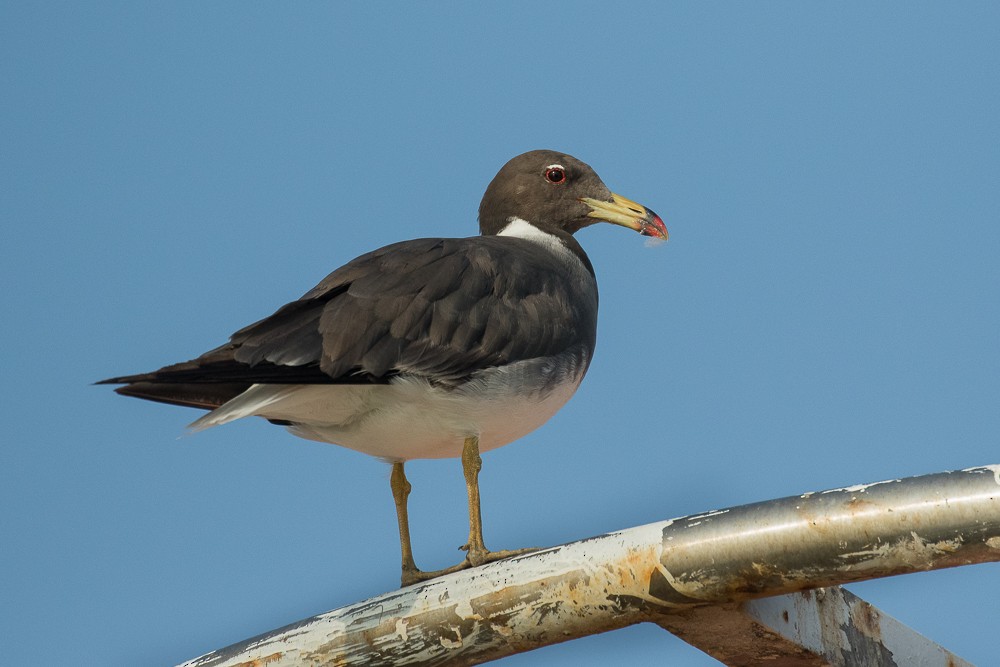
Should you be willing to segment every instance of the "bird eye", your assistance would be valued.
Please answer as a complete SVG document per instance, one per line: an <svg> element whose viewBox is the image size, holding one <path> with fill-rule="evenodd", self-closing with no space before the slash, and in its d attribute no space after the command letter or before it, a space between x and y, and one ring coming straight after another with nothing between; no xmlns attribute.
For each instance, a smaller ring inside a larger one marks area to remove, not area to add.
<svg viewBox="0 0 1000 667"><path fill-rule="evenodd" d="M559 165L552 165L546 169L545 174L546 179L551 183L556 184L562 184L566 179L565 169Z"/></svg>

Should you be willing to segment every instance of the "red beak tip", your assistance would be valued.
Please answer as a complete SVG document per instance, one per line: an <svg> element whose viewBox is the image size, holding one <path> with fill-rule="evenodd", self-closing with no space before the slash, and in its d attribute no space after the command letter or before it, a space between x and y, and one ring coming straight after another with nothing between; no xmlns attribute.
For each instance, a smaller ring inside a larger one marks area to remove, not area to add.
<svg viewBox="0 0 1000 667"><path fill-rule="evenodd" d="M664 240L668 240L668 232L661 218L657 214L652 214L650 219L644 224L640 233L643 235L658 238Z"/></svg>

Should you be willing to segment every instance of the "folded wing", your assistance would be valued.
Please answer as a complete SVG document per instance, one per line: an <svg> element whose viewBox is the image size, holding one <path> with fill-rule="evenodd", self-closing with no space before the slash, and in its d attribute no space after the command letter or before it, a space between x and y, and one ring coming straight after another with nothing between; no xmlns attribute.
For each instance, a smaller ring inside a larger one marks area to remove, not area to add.
<svg viewBox="0 0 1000 667"><path fill-rule="evenodd" d="M256 384L383 383L402 373L424 376L439 384L457 384L481 369L505 365L512 360L556 354L595 336L597 308L596 289L589 293L579 279L569 280L552 261L551 250L518 238L478 237L463 239L419 239L391 245L361 256L330 274L313 289L266 318L235 332L229 342L195 359L144 374L112 378L102 382L125 384L117 392L156 401L213 409Z"/></svg>

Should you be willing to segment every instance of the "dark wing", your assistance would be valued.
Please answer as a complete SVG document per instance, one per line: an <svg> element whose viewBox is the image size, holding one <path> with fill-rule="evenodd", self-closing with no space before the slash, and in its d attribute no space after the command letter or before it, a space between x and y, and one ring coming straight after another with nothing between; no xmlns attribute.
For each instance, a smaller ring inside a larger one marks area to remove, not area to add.
<svg viewBox="0 0 1000 667"><path fill-rule="evenodd" d="M109 379L105 383L129 383L118 392L156 400L200 407L215 407L255 383L380 383L401 372L423 375L443 384L456 383L478 370L523 359L558 353L576 344L593 344L596 329L597 295L555 262L549 249L518 238L476 237L464 239L421 239L394 244L362 256L336 270L298 300L284 306L274 314L235 333L230 342L194 360L166 367L153 373ZM204 384L220 385L210 391Z"/></svg>

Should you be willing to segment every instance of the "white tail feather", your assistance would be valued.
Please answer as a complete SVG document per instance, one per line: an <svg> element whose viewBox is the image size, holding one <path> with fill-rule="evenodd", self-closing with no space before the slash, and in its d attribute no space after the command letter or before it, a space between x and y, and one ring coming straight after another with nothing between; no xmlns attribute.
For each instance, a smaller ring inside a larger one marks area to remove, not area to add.
<svg viewBox="0 0 1000 667"><path fill-rule="evenodd" d="M295 386L279 385L255 384L245 391L216 409L210 412L188 425L188 431L192 433L200 431L245 417L258 415L269 406L286 397L290 392L295 390Z"/></svg>

